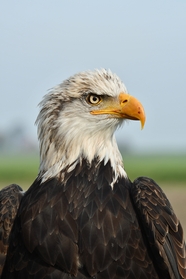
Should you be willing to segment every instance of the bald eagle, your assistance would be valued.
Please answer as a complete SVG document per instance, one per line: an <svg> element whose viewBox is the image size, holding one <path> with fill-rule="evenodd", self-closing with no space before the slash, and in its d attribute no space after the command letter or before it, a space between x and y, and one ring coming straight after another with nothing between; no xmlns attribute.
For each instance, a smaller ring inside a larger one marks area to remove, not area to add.
<svg viewBox="0 0 186 279"><path fill-rule="evenodd" d="M123 166L122 158L117 146L114 135L115 130L127 119L140 121L143 128L145 121L145 113L140 101L128 94L125 86L117 76L110 71L101 70L78 73L61 83L45 96L40 104L41 109L37 119L38 131L38 136L40 144L40 167L38 176L29 189L24 193L18 185L13 184L3 189L0 194L0 250L1 278L11 279L15 278L24 279L67 279L74 278L83 279L87 278L104 279L139 278L143 279L172 278L186 278L186 249L181 225L173 210L169 201L159 186L151 178L141 177L131 182Z"/></svg>

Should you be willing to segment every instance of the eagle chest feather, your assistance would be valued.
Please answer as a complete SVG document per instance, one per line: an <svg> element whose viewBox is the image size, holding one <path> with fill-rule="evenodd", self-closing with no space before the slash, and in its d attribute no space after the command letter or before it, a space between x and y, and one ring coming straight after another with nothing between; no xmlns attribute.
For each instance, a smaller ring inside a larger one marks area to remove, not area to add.
<svg viewBox="0 0 186 279"><path fill-rule="evenodd" d="M38 255L46 263L76 276L78 271L93 276L99 271L105 271L110 272L112 266L113 272L119 276L126 276L130 269L129 266L135 261L142 261L147 255L145 245L140 237L140 233L134 210L130 201L129 190L129 181L123 178L118 180L115 184L113 190L110 185L112 177L112 169L109 163L105 166L102 161L99 165L96 161L89 167L85 161L81 165L77 165L71 173L67 173L66 181L63 185L58 178L52 179L38 186L39 181L36 180L24 200L21 207L20 215L22 226L22 237L27 246L28 251L37 258Z"/></svg>

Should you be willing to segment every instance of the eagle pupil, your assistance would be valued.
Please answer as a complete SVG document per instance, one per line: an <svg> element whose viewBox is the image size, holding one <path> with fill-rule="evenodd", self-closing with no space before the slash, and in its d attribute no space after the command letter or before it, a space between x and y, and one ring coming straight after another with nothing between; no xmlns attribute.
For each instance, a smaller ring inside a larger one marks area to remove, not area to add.
<svg viewBox="0 0 186 279"><path fill-rule="evenodd" d="M98 98L94 96L93 99L94 102L97 102L98 100Z"/></svg>

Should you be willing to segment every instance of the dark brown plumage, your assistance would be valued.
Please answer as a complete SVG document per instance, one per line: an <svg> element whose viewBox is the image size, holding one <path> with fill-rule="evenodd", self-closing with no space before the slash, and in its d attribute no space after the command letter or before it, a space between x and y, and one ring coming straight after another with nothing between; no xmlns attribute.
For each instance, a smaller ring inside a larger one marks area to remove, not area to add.
<svg viewBox="0 0 186 279"><path fill-rule="evenodd" d="M1 276L3 268L6 258L7 252L9 245L9 238L12 227L13 226L15 217L16 217L20 202L23 196L23 192L21 188L17 185L15 184L11 184L0 191L0 276Z"/></svg>
<svg viewBox="0 0 186 279"><path fill-rule="evenodd" d="M59 99L64 90L56 90L54 94L46 98L40 116L39 130L46 124L44 135L43 130L39 132L41 141L40 145L42 158L39 175L27 192L23 196L16 190L18 196L9 200L7 204L15 204L15 214L10 213L10 224L14 223L6 245L9 243L8 253L1 278L5 279L32 279L68 279L72 278L83 279L87 278L106 279L119 279L124 278L133 279L175 279L186 278L186 250L182 228L167 198L159 186L151 179L143 177L131 182L121 165L120 157L110 131L120 123L118 119L119 112L110 119L111 102L117 102L117 96L125 103L118 79L110 73L103 72L104 87L110 90L109 84L117 84L118 93L110 94L108 101L106 96L101 95L101 84L98 98L93 86L86 92L79 91L80 98L77 102L77 96L64 101L66 106L74 102L73 110L68 109L68 113L62 114L65 106L61 106L62 111L51 116L52 110L51 101L59 108ZM86 115L92 122L83 134L83 126L73 126L75 133L69 134L65 128L64 121L76 111L75 106L82 106L87 106L82 117L76 113L78 121L83 122ZM100 103L100 95L103 100L104 104L98 105L98 111L93 103L93 110L88 96L88 107L86 104L87 94L94 93L92 100ZM13 212L14 207L1 207L1 224L5 224L4 212ZM85 84L85 79L81 80L78 75L78 85L69 81L65 83L78 89L81 83ZM79 136L83 147L73 145L79 140L73 136ZM8 191L12 192L12 186L5 191L4 201L6 199ZM87 136L86 132L92 135L87 140L89 144L82 139ZM128 115L128 119L136 119L136 115ZM93 132L97 124L102 130ZM60 150L60 141L55 141L60 138L64 141ZM100 151L94 154L92 150L96 147ZM105 102L109 104L109 114L107 106L105 110ZM122 119L126 115L122 109ZM101 136L105 133L103 144ZM96 73L90 74L97 78ZM142 112L139 107L137 111ZM89 115L89 108L92 115ZM99 141L96 140L99 135Z"/></svg>

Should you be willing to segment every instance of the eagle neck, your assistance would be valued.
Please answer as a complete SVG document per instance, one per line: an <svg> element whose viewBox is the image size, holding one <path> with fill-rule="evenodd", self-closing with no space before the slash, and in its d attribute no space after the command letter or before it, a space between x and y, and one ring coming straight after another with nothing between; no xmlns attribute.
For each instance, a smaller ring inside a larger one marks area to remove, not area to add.
<svg viewBox="0 0 186 279"><path fill-rule="evenodd" d="M93 170L93 167L99 166L101 163L104 167L109 163L110 167L112 170L112 186L119 177L127 177L126 173L123 166L122 158L117 146L114 135L111 139L106 139L97 141L95 140L91 140L85 137L80 138L75 141L69 141L68 147L67 145L63 145L58 148L55 146L51 145L47 152L45 157L41 161L39 177L42 179L42 182L55 177L60 177L61 180L65 179L66 173L70 173L75 170L77 164L81 169L81 166L87 166L87 170Z"/></svg>

